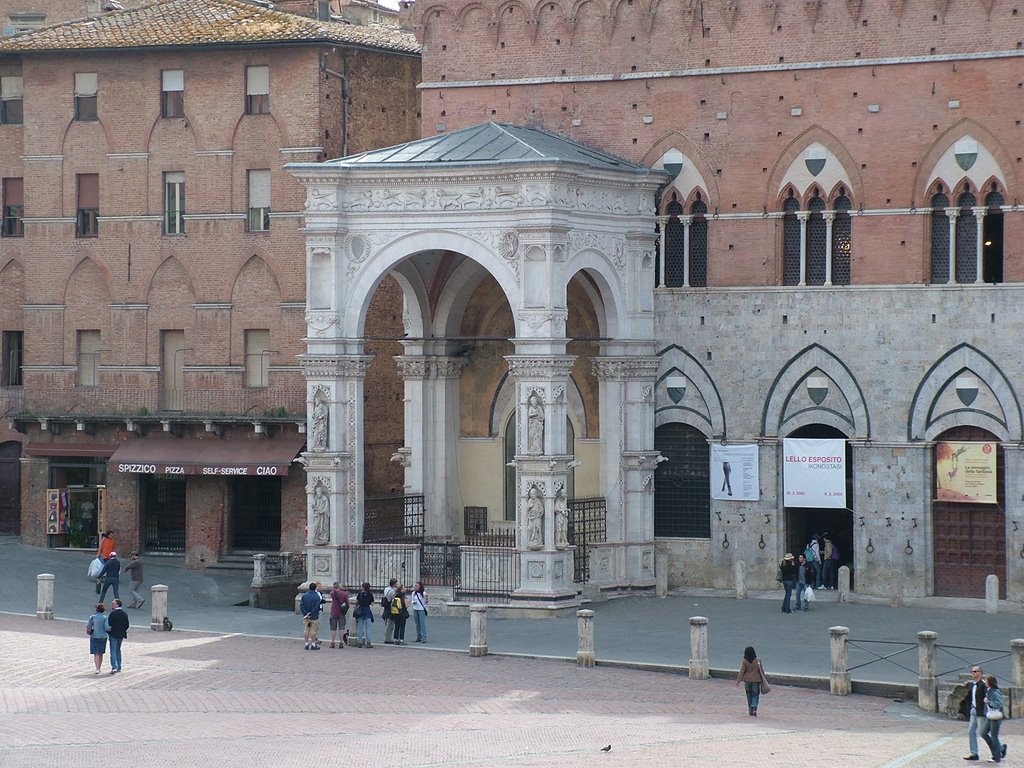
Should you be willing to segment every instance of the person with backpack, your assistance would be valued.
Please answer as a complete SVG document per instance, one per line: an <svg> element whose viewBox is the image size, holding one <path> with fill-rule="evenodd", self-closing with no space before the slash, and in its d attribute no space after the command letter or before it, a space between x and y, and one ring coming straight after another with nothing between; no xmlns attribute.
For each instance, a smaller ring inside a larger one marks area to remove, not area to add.
<svg viewBox="0 0 1024 768"><path fill-rule="evenodd" d="M375 600L368 582L363 582L360 591L356 596L356 606L354 613L357 623L357 647L372 648L370 631L373 620L373 607Z"/></svg>
<svg viewBox="0 0 1024 768"><path fill-rule="evenodd" d="M382 618L384 622L385 644L394 644L394 625L391 619L392 615L390 609L398 585L397 578L390 578L388 587L384 589L381 601L382 613Z"/></svg>
<svg viewBox="0 0 1024 768"><path fill-rule="evenodd" d="M300 601L299 610L303 617L305 650L320 650L318 638L319 618L323 601L323 597L318 590L318 584L312 579L309 583L307 592L303 595Z"/></svg>
<svg viewBox="0 0 1024 768"><path fill-rule="evenodd" d="M801 608L805 611L809 610L810 603L805 597L805 591L813 580L813 572L803 553L798 556L797 571L797 579L795 592L796 596L796 601L795 610L799 611Z"/></svg>
<svg viewBox="0 0 1024 768"><path fill-rule="evenodd" d="M390 620L393 625L393 643L397 645L405 645L405 629L407 620L409 616L408 604L404 589L400 584L394 592L391 603L390 612Z"/></svg>
<svg viewBox="0 0 1024 768"><path fill-rule="evenodd" d="M331 601L330 620L331 638L330 647L335 649L337 637L337 648L344 648L347 642L348 633L345 628L346 616L349 609L349 598L347 592L341 588L340 582L335 581L330 595Z"/></svg>
<svg viewBox="0 0 1024 768"><path fill-rule="evenodd" d="M806 547L804 553L806 559L813 571L813 579L809 584L815 588L820 588L821 584L821 564L819 552L818 534L814 533Z"/></svg>

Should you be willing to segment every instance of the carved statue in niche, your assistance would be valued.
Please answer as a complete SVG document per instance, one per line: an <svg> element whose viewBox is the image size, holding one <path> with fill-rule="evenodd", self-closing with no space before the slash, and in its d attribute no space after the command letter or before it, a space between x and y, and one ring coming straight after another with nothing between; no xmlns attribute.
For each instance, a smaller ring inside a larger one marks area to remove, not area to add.
<svg viewBox="0 0 1024 768"><path fill-rule="evenodd" d="M317 389L314 395L311 422L311 432L310 451L324 451L328 450L329 434L329 419L330 411L326 393L321 389Z"/></svg>
<svg viewBox="0 0 1024 768"><path fill-rule="evenodd" d="M568 512L566 495L563 487L559 486L556 492L554 504L555 536L555 548L559 550L567 548L569 544L567 536L568 530Z"/></svg>
<svg viewBox="0 0 1024 768"><path fill-rule="evenodd" d="M314 522L314 528L313 543L320 545L330 543L330 499L326 492L323 481L319 481L315 486L312 507Z"/></svg>
<svg viewBox="0 0 1024 768"><path fill-rule="evenodd" d="M542 455L544 451L544 435L545 417L543 403L537 390L533 390L528 398L528 409L527 452L531 455Z"/></svg>
<svg viewBox="0 0 1024 768"><path fill-rule="evenodd" d="M527 545L529 549L537 550L543 548L544 538L544 504L537 486L533 484L528 493L528 498L526 510L527 514Z"/></svg>

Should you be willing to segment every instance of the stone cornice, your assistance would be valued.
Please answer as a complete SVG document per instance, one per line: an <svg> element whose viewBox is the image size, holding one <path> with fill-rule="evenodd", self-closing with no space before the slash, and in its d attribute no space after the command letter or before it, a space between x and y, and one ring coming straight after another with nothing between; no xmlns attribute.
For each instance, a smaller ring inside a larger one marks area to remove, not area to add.
<svg viewBox="0 0 1024 768"><path fill-rule="evenodd" d="M299 357L299 363L306 378L320 379L345 378L365 378L366 372L375 356L369 355L304 355Z"/></svg>
<svg viewBox="0 0 1024 768"><path fill-rule="evenodd" d="M563 381L569 378L576 357L572 355L510 355L505 357L509 365L510 374L515 380L538 381Z"/></svg>
<svg viewBox="0 0 1024 768"><path fill-rule="evenodd" d="M594 374L600 380L616 380L653 381L657 374L660 360L656 357L641 357L599 357L592 360Z"/></svg>

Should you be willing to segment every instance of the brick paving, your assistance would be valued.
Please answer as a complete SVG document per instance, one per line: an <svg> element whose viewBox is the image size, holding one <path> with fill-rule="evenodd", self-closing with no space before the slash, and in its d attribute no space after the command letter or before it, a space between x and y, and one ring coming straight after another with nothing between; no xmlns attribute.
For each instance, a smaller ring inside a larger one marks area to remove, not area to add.
<svg viewBox="0 0 1024 768"><path fill-rule="evenodd" d="M863 696L833 697L819 691L778 686L764 700L757 720L747 717L742 690L725 680L692 681L680 675L602 667L582 670L565 661L504 657L470 658L467 654L416 647L304 651L300 640L184 631L165 633L134 628L124 647L124 673L95 677L82 621L45 621L7 613L0 618L0 762L3 767L130 765L134 768L189 766L259 767L261 760L276 766L570 766L691 766L716 764L759 767L806 763L802 756L817 754L835 766L923 767L959 765L966 746L965 724L919 712L913 704ZM1015 721L1003 726L1013 762Z"/></svg>

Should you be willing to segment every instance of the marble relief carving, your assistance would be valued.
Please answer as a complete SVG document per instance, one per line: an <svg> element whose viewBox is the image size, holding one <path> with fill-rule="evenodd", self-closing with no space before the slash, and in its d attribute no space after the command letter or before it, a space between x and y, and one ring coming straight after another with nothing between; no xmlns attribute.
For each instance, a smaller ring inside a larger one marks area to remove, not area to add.
<svg viewBox="0 0 1024 768"><path fill-rule="evenodd" d="M331 519L330 498L327 493L331 485L328 478L320 478L315 482L312 504L314 527L313 543L320 545L330 543L330 525Z"/></svg>
<svg viewBox="0 0 1024 768"><path fill-rule="evenodd" d="M555 548L561 550L568 547L567 530L568 532L568 512L566 496L563 483L559 482L556 485L556 492L554 506L555 530Z"/></svg>
<svg viewBox="0 0 1024 768"><path fill-rule="evenodd" d="M526 509L527 515L527 545L529 549L538 550L543 548L544 540L544 519L545 513L543 500L536 483L529 489Z"/></svg>
<svg viewBox="0 0 1024 768"><path fill-rule="evenodd" d="M539 391L535 389L531 391L527 403L528 428L527 433L527 453L531 455L544 455L544 441L545 417L543 400Z"/></svg>
<svg viewBox="0 0 1024 768"><path fill-rule="evenodd" d="M317 387L314 392L311 417L310 450L320 452L328 450L329 442L329 431L330 409L327 392L323 387Z"/></svg>

